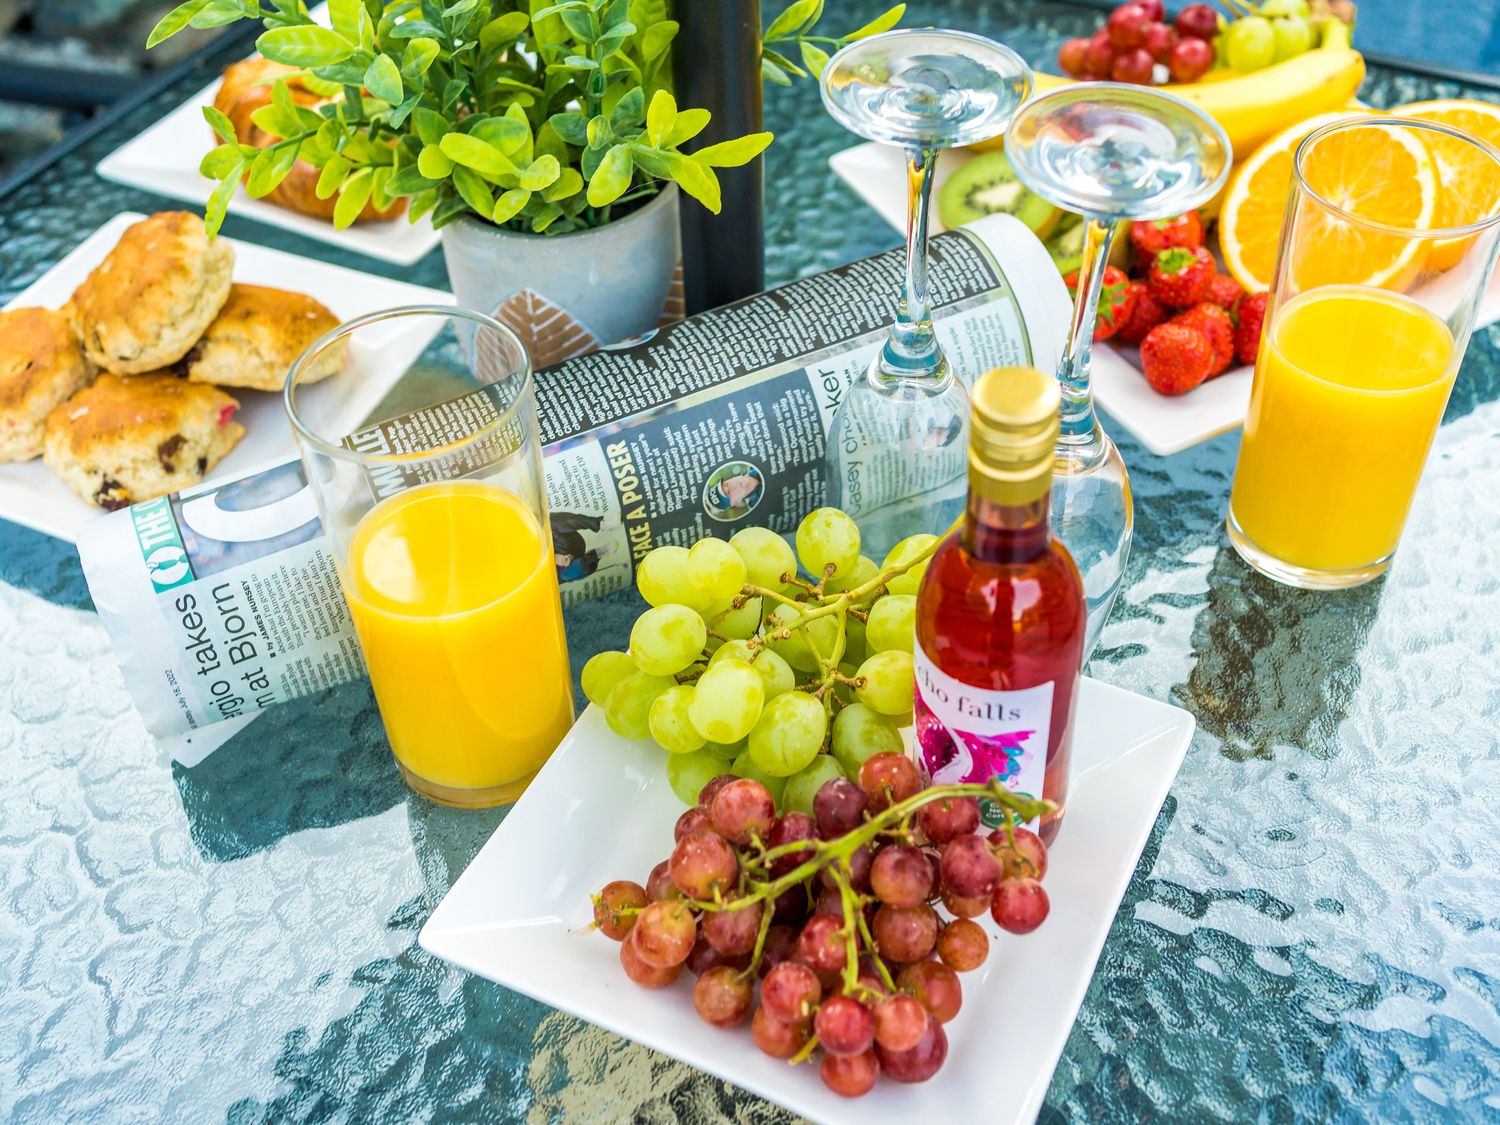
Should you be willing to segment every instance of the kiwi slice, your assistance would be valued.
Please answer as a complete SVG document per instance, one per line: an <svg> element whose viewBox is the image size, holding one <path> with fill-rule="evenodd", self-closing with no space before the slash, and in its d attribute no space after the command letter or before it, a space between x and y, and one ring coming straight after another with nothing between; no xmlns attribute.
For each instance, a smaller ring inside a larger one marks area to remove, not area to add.
<svg viewBox="0 0 1500 1125"><path fill-rule="evenodd" d="M1061 215L1061 211L1019 183L1004 152L988 152L975 156L955 170L946 180L938 194L938 214L946 228L954 228L991 214L1002 213L1013 215L1044 240L1053 232Z"/></svg>

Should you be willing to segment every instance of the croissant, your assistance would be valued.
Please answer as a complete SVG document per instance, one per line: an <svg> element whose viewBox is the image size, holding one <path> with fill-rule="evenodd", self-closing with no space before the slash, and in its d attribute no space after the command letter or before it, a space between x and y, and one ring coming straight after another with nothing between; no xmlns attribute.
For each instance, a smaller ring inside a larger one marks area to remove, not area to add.
<svg viewBox="0 0 1500 1125"><path fill-rule="evenodd" d="M224 113L233 126L240 142L260 148L269 147L277 139L254 124L252 117L256 110L272 102L272 79L298 73L297 69L256 56L233 64L226 69L213 106ZM299 159L281 182L263 199L296 212L331 220L337 200L336 194L325 200L317 197L314 190L321 171ZM296 105L312 108L332 100L310 91L298 78L288 78L285 83ZM356 218L355 222L388 221L400 215L405 209L405 201L398 199L386 210L377 209L371 200Z"/></svg>

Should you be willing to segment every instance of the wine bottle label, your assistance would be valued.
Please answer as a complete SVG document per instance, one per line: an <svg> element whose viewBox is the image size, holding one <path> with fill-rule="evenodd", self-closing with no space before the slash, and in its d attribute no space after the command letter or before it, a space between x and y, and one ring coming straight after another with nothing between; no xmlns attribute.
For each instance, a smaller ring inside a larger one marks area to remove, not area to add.
<svg viewBox="0 0 1500 1125"><path fill-rule="evenodd" d="M1010 791L1039 798L1043 793L1054 685L1051 681L1028 688L1008 691L975 687L949 676L918 643L914 650L916 689L914 705L916 742L921 764L934 783L982 783L998 777ZM995 803L981 800L983 819L992 827L998 827L1003 819Z"/></svg>

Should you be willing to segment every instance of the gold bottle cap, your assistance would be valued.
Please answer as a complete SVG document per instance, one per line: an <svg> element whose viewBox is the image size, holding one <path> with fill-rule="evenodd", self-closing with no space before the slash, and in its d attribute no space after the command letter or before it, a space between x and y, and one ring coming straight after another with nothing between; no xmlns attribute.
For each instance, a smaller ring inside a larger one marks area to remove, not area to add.
<svg viewBox="0 0 1500 1125"><path fill-rule="evenodd" d="M1031 367L1013 367L989 370L976 381L971 394L970 485L983 496L1001 504L1021 504L1037 500L1048 491L1059 429L1060 390L1055 379Z"/></svg>

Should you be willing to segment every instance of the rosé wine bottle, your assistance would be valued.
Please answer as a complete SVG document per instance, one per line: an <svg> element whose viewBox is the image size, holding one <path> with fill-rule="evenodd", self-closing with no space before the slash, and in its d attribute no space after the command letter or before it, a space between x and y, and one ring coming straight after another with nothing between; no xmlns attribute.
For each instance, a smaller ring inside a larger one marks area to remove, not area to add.
<svg viewBox="0 0 1500 1125"><path fill-rule="evenodd" d="M975 383L972 394L967 511L961 528L941 544L925 573L917 603L915 720L919 763L935 783L986 781L997 776L1013 791L1054 800L1060 808L1036 829L1048 844L1060 828L1067 791L1073 720L1084 645L1086 617L1083 584L1070 554L1050 533L1048 510L1061 395L1055 380L1031 368L990 370ZM986 822L998 827L998 809L981 801Z"/></svg>

